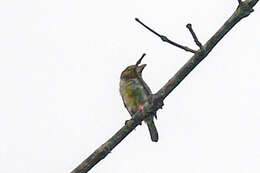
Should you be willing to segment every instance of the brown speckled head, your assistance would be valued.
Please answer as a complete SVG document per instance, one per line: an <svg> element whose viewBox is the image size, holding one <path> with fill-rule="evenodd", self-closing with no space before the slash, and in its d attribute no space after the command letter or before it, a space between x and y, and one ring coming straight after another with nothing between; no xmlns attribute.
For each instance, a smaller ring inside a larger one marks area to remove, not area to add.
<svg viewBox="0 0 260 173"><path fill-rule="evenodd" d="M147 65L145 64L138 66L134 65L128 66L121 74L120 80L121 79L126 80L133 79L137 77L137 75L141 76L142 74L142 72L144 68Z"/></svg>

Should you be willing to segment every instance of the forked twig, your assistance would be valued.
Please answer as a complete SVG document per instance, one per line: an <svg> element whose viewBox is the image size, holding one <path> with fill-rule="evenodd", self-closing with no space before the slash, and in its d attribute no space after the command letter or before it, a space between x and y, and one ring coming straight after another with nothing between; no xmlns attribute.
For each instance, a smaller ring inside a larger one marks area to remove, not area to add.
<svg viewBox="0 0 260 173"><path fill-rule="evenodd" d="M198 52L186 46L184 46L170 40L165 36L158 33L146 25L137 18L135 18L135 20L150 31L156 35L161 38L162 41L166 42L182 49L189 52L195 53Z"/></svg>

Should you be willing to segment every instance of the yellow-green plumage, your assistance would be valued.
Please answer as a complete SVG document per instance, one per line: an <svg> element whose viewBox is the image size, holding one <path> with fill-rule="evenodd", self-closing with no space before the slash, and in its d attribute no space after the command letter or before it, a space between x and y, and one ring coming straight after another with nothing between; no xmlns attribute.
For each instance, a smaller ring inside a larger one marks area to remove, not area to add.
<svg viewBox="0 0 260 173"><path fill-rule="evenodd" d="M129 66L121 73L120 82L120 93L122 97L124 104L131 116L135 114L138 110L142 109L142 106L147 102L149 97L152 93L150 89L147 84L143 81L142 76L142 71L146 65L145 64L140 66L133 65ZM145 119L146 124L147 123L150 134L152 141L157 142L158 140L158 133L153 120L153 116L148 117L150 118Z"/></svg>

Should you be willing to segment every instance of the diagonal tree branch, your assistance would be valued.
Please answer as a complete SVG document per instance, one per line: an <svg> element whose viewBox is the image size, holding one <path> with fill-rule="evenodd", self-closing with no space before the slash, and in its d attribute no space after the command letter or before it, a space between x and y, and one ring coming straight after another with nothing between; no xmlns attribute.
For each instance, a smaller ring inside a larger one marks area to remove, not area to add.
<svg viewBox="0 0 260 173"><path fill-rule="evenodd" d="M238 8L235 11L232 15L217 32L213 35L199 51L193 55L183 67L166 83L164 87L159 90L156 94L156 96L162 99L165 99L170 93L173 89L177 87L182 80L203 60L210 52L221 39L243 18L248 16L253 10L253 6L259 1L257 0L248 0L239 4Z"/></svg>
<svg viewBox="0 0 260 173"><path fill-rule="evenodd" d="M152 100L150 104L145 105L143 110L138 112L115 134L107 141L102 145L76 168L70 173L86 173L94 166L108 155L114 147L115 147L133 130L146 118L148 117L150 112L156 111L162 107L162 101L170 94L173 89L177 87L184 78L204 59L221 39L242 19L248 16L252 11L253 13L253 8L258 1L259 0L248 0L244 1L239 1L239 6L232 15L216 33L207 41L205 45L203 45L201 49L197 51L179 71L154 95Z"/></svg>

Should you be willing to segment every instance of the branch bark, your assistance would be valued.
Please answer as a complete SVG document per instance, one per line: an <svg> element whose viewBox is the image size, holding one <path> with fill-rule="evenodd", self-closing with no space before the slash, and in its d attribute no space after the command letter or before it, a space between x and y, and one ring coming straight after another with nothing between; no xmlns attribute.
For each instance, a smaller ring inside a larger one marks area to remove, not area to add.
<svg viewBox="0 0 260 173"><path fill-rule="evenodd" d="M143 110L138 112L115 134L106 142L102 145L77 167L70 173L86 173L100 161L106 157L111 151L115 147L132 131L146 118L148 117L150 112L156 111L162 107L162 103L165 98L169 95L192 70L204 59L221 39L242 19L248 16L252 11L253 13L253 8L258 1L259 0L248 0L244 1L238 1L239 5L235 11L231 16L217 32L197 51L194 54L182 68L161 88L157 93L153 95L152 100L149 104L145 105Z"/></svg>

